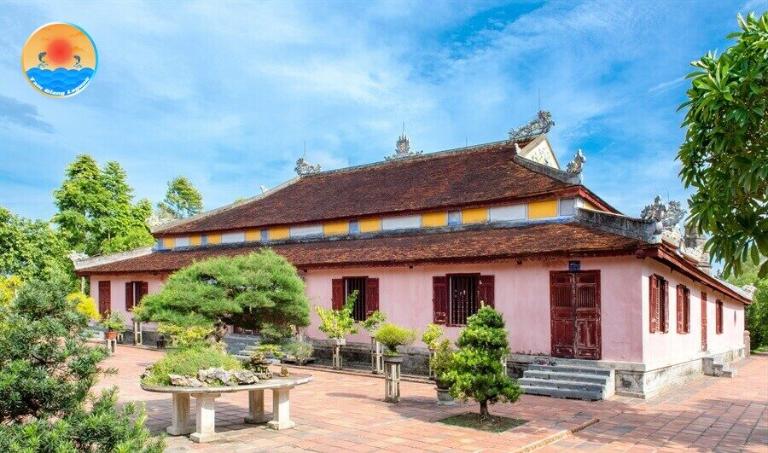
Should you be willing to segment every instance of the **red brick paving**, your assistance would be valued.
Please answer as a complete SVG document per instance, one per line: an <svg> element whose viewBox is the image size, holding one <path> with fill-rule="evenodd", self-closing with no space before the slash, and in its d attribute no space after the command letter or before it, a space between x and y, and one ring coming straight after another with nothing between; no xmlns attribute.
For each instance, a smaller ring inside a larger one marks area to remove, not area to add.
<svg viewBox="0 0 768 453"><path fill-rule="evenodd" d="M448 408L436 406L433 385L410 382L401 383L402 401L394 405L383 402L383 381L379 379L311 370L315 381L292 390L291 414L297 428L276 432L261 426L245 425L241 422L247 414L247 392L227 394L217 400L217 431L224 433L221 440L208 444L194 444L185 437L167 437L168 451L200 450L231 453L265 451L365 452L370 451L473 451L494 452L511 451L597 418L600 422L574 435L536 451L590 450L611 451L677 451L684 449L699 451L757 451L768 453L768 357L754 357L742 364L735 379L701 377L680 388L648 401L621 397L597 403L523 395L516 404L497 404L490 409L495 414L530 420L526 424L503 433L488 433L436 423L439 419L458 413L478 410L474 403ZM160 352L120 346L117 355L108 359L105 365L118 368L119 374L105 377L99 387L118 385L121 401L140 401L146 404L150 429L161 433L170 423L170 396L141 391L138 381L143 368L163 356ZM271 398L267 391L266 411L271 411Z"/></svg>

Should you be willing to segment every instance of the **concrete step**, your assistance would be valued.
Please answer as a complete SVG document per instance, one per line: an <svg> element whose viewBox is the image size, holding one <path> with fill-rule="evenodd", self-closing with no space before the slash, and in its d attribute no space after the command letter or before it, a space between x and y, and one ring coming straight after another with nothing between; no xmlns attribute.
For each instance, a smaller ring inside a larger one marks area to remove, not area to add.
<svg viewBox="0 0 768 453"><path fill-rule="evenodd" d="M532 364L527 368L530 370L557 372L577 374L585 374L609 377L611 376L611 369L606 369L594 367L585 367L566 365L544 365Z"/></svg>
<svg viewBox="0 0 768 453"><path fill-rule="evenodd" d="M520 386L524 393L529 394L562 398L595 401L603 399L603 392L569 389L564 389L553 387L531 386L524 384Z"/></svg>
<svg viewBox="0 0 768 453"><path fill-rule="evenodd" d="M517 381L521 384L530 387L553 388L560 389L577 390L591 392L595 392L603 394L604 384L597 383L581 382L566 380L537 379L535 378L525 377Z"/></svg>
<svg viewBox="0 0 768 453"><path fill-rule="evenodd" d="M582 382L606 385L611 376L599 375L592 373L581 373L561 372L545 370L527 370L523 373L525 378L531 378L549 380L570 380L576 382Z"/></svg>

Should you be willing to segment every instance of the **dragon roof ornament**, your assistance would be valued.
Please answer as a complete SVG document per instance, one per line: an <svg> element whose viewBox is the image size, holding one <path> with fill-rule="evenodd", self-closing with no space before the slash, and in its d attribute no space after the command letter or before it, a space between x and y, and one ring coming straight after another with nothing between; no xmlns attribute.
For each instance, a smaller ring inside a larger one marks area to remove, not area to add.
<svg viewBox="0 0 768 453"><path fill-rule="evenodd" d="M581 149L578 149L573 158L567 165L566 171L571 174L579 174L582 172L584 164L587 160L583 153Z"/></svg>
<svg viewBox="0 0 768 453"><path fill-rule="evenodd" d="M509 130L509 140L515 142L527 140L546 133L555 125L550 112L546 111L539 111L536 118L524 125L520 127Z"/></svg>

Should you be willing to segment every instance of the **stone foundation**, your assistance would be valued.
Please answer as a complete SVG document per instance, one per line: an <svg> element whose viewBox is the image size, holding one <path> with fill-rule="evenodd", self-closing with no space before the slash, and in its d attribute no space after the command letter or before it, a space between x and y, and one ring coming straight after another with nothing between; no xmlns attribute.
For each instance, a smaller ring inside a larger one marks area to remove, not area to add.
<svg viewBox="0 0 768 453"><path fill-rule="evenodd" d="M678 385L703 373L703 358L712 358L719 363L729 363L745 358L745 349L741 348L717 354L703 354L690 360L673 364L651 368L642 363L582 360L578 359L565 359L542 355L535 355L513 354L509 356L508 369L511 376L520 378L529 365L538 361L555 362L559 364L577 366L589 366L615 370L615 395L643 398L651 397L671 386Z"/></svg>
<svg viewBox="0 0 768 453"><path fill-rule="evenodd" d="M371 370L371 347L370 343L347 343L347 345L341 347L342 363L342 368L347 368ZM401 372L405 374L427 376L429 371L428 363L429 357L429 353L427 349L410 347L401 349L401 354L403 358ZM314 347L314 353L315 363L330 366L332 363L331 359L333 350L333 346L328 340L311 340Z"/></svg>

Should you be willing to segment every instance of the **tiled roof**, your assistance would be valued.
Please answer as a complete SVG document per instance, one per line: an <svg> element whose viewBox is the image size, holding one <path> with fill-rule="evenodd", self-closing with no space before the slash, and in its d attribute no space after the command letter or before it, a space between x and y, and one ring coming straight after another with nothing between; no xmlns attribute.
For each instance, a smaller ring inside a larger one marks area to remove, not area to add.
<svg viewBox="0 0 768 453"><path fill-rule="evenodd" d="M598 230L576 223L539 223L525 226L490 229L484 228L434 233L418 233L366 238L285 243L272 246L273 250L282 255L298 267L344 266L357 265L383 265L417 263L461 262L511 259L535 256L573 256L599 254L629 254L648 243L640 240ZM259 249L262 245L255 243L236 246L221 246L172 251L157 251L147 255L79 269L78 274L149 272L170 272L200 260L215 256L229 256L248 253Z"/></svg>
<svg viewBox="0 0 768 453"><path fill-rule="evenodd" d="M156 229L155 233L160 236L195 232L232 230L366 216L387 213L392 214L532 196L576 186L515 161L514 142L497 142L461 150L429 154L412 158L320 173L303 177L265 196L244 203Z"/></svg>

